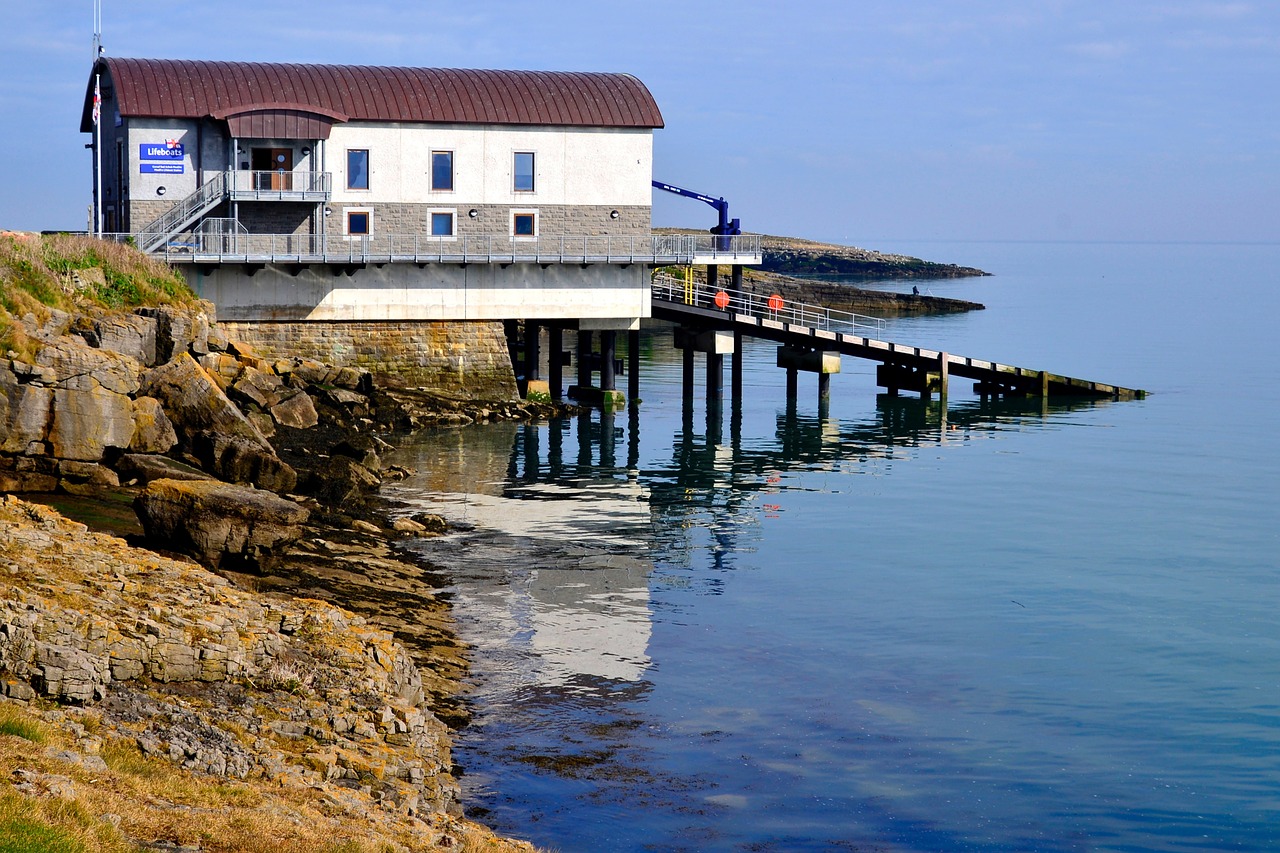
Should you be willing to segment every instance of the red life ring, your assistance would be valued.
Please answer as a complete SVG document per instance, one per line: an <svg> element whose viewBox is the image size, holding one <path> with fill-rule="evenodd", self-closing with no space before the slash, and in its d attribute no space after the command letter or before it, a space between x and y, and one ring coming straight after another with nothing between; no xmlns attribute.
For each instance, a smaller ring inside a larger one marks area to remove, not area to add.
<svg viewBox="0 0 1280 853"><path fill-rule="evenodd" d="M714 296L714 303L717 308L723 309L727 308L730 302L730 298L726 291L720 290Z"/></svg>
<svg viewBox="0 0 1280 853"><path fill-rule="evenodd" d="M783 298L778 294L776 293L768 297L767 306L770 311L777 312L782 310L784 306Z"/></svg>

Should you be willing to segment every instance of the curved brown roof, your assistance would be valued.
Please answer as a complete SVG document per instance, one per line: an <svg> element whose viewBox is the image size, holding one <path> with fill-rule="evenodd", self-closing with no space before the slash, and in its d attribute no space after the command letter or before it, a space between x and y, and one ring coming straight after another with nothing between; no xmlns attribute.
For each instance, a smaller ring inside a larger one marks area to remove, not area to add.
<svg viewBox="0 0 1280 853"><path fill-rule="evenodd" d="M333 120L535 125L634 128L659 128L665 125L654 98L642 82L628 74L569 72L513 71L142 59L105 57L93 69L111 78L122 116L197 118L208 116L220 118L257 110L306 110ZM93 80L91 76L81 130L92 131Z"/></svg>

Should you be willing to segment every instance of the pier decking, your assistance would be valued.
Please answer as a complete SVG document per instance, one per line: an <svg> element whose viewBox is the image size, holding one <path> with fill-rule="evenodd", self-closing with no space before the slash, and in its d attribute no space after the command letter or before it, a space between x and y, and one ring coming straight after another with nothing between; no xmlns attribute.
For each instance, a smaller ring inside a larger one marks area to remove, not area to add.
<svg viewBox="0 0 1280 853"><path fill-rule="evenodd" d="M950 376L975 380L975 391L983 396L1095 396L1120 400L1144 398L1146 391L886 341L874 336L886 331L885 320L763 297L751 293L708 287L705 283L684 281L670 276L659 276L654 279L652 302L653 316L698 329L727 331L776 341L802 354L831 352L880 362L876 381L892 393L903 390L946 395ZM822 366L799 368L824 373Z"/></svg>

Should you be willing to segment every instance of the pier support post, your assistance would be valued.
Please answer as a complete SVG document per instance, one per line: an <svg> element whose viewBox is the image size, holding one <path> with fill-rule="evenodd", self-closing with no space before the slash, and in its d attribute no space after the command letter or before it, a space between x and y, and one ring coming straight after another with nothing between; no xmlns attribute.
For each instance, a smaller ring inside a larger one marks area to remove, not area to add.
<svg viewBox="0 0 1280 853"><path fill-rule="evenodd" d="M706 274L708 291L714 293L718 288L718 265L711 264L707 266Z"/></svg>
<svg viewBox="0 0 1280 853"><path fill-rule="evenodd" d="M798 370L794 368L787 368L786 383L786 398L789 403L793 403L798 398Z"/></svg>
<svg viewBox="0 0 1280 853"><path fill-rule="evenodd" d="M590 364L593 344L593 332L579 329L577 336L577 386L586 387L591 384L592 369Z"/></svg>
<svg viewBox="0 0 1280 853"><path fill-rule="evenodd" d="M820 405L824 403L829 403L831 394L830 389L830 373L818 373L818 400Z"/></svg>
<svg viewBox="0 0 1280 853"><path fill-rule="evenodd" d="M600 332L600 386L603 391L616 391L615 360L617 331L605 330Z"/></svg>
<svg viewBox="0 0 1280 853"><path fill-rule="evenodd" d="M723 399L723 357L720 353L710 352L706 356L707 374L707 401L719 401Z"/></svg>
<svg viewBox="0 0 1280 853"><path fill-rule="evenodd" d="M945 412L945 403L948 397L949 389L949 358L947 352L939 352L939 384L938 389L940 398L943 402Z"/></svg>
<svg viewBox="0 0 1280 853"><path fill-rule="evenodd" d="M553 400L561 400L563 396L563 340L562 327L558 325L551 325L548 329L548 347L549 351L548 362L548 374L549 394Z"/></svg>
<svg viewBox="0 0 1280 853"><path fill-rule="evenodd" d="M628 398L633 405L639 401L640 346L640 330L630 330L628 334Z"/></svg>
<svg viewBox="0 0 1280 853"><path fill-rule="evenodd" d="M735 291L741 292L743 288L743 265L736 264L731 266L731 288Z"/></svg>
<svg viewBox="0 0 1280 853"><path fill-rule="evenodd" d="M525 346L524 362L526 381L540 380L540 341L541 327L537 322L526 321L524 342Z"/></svg>
<svg viewBox="0 0 1280 853"><path fill-rule="evenodd" d="M694 350L690 347L685 347L683 353L682 394L685 401L692 401L694 394Z"/></svg>

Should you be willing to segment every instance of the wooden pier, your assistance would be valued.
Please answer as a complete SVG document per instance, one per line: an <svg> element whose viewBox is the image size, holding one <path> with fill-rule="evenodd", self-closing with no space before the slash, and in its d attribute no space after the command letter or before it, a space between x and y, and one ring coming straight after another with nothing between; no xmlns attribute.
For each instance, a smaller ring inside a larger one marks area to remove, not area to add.
<svg viewBox="0 0 1280 853"><path fill-rule="evenodd" d="M981 396L1087 396L1123 400L1144 398L1146 391L881 340L874 336L887 330L883 320L808 305L788 303L779 298L709 287L703 283L662 276L655 278L652 299L653 316L678 323L687 332L678 336L686 347L686 386L690 383L692 351L708 354L708 393L719 391L720 358L726 354L733 355L735 392L739 378L740 338L745 335L780 342L779 366L788 370L788 396L794 396L798 370L818 373L820 399L829 393L828 376L839 369L837 354L878 361L877 383L892 395L908 390L927 397L935 393L946 397L951 376L974 380L974 391ZM732 333L733 343L716 344L708 335Z"/></svg>

